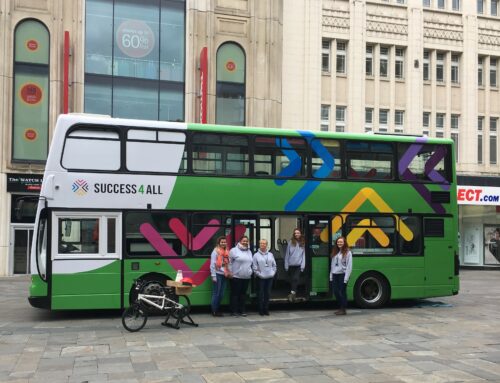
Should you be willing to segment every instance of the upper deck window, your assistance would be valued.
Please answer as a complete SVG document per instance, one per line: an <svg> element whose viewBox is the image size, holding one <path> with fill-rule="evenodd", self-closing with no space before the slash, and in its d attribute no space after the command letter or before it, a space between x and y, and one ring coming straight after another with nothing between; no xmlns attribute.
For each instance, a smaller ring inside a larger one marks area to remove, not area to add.
<svg viewBox="0 0 500 383"><path fill-rule="evenodd" d="M187 156L185 150L185 134L181 132L173 132L152 130L131 129L127 132L126 155L126 168L131 171L184 173L186 170L186 160Z"/></svg>
<svg viewBox="0 0 500 383"><path fill-rule="evenodd" d="M367 179L371 180L378 179L393 179L392 171L393 167L393 154L392 145L388 143L369 142L361 141L346 141L347 170L347 177L350 179Z"/></svg>
<svg viewBox="0 0 500 383"><path fill-rule="evenodd" d="M205 174L249 175L249 164L248 139L246 136L230 135L224 135L208 133L196 133L193 137L192 151L193 169L194 173Z"/></svg>
<svg viewBox="0 0 500 383"><path fill-rule="evenodd" d="M255 175L260 176L272 175L280 177L300 177L305 175L306 163L306 143L302 138L286 137L257 136L255 139L254 166Z"/></svg>
<svg viewBox="0 0 500 383"><path fill-rule="evenodd" d="M446 145L439 145L415 143L413 144L400 144L398 151L398 170L401 180L408 181L418 180L429 181L439 183L448 183L450 173L447 168L449 162L447 159L450 154Z"/></svg>
<svg viewBox="0 0 500 383"><path fill-rule="evenodd" d="M77 129L70 132L65 139L64 148L62 156L62 166L69 170L100 170L115 171L120 169L120 144L118 132L110 130L86 129Z"/></svg>

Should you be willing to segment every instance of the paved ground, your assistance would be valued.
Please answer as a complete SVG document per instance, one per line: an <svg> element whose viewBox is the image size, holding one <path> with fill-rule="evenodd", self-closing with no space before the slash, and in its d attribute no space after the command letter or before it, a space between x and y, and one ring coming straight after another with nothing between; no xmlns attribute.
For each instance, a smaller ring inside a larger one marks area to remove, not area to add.
<svg viewBox="0 0 500 383"><path fill-rule="evenodd" d="M272 382L385 382L500 382L500 271L462 271L462 288L459 296L402 303L380 310L350 310L346 317L334 317L331 308L285 309L272 312L270 318L251 315L245 318L213 318L203 311L194 315L200 324L199 328L183 327L180 331L161 327L159 317L151 319L140 333L129 333L122 328L119 313L51 313L30 307L26 299L28 280L24 278L0 278L0 381L33 382L99 382L106 381L129 382L222 382L226 383L251 381Z"/></svg>

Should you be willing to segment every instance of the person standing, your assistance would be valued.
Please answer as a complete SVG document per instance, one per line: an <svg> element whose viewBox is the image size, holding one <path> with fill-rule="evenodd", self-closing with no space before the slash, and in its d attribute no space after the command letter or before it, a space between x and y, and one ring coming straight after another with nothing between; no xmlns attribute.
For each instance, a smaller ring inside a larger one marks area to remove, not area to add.
<svg viewBox="0 0 500 383"><path fill-rule="evenodd" d="M220 304L223 298L226 284L226 279L230 277L229 267L228 269L229 261L229 254L227 247L226 237L221 236L216 239L216 246L211 254L211 261L210 266L211 276L213 283L211 306L213 316L222 317L223 313L220 310Z"/></svg>
<svg viewBox="0 0 500 383"><path fill-rule="evenodd" d="M347 286L352 270L352 254L344 237L339 237L336 242L332 252L332 258L330 274L330 280L333 285L333 291L336 299L339 305L339 309L334 313L337 315L346 315L347 299Z"/></svg>
<svg viewBox="0 0 500 383"><path fill-rule="evenodd" d="M295 302L300 275L305 269L305 242L301 229L295 228L293 232L291 240L286 250L284 261L284 265L285 269L288 273L290 282L290 292L287 299L291 302Z"/></svg>
<svg viewBox="0 0 500 383"><path fill-rule="evenodd" d="M232 276L231 283L230 306L232 316L246 316L245 308L246 298L246 294L252 273L252 253L249 247L249 240L247 236L243 236L234 248L232 248L229 253L229 269Z"/></svg>
<svg viewBox="0 0 500 383"><path fill-rule="evenodd" d="M276 273L277 267L273 254L268 251L268 241L262 238L259 242L259 249L254 255L252 268L258 280L259 291L258 292L259 314L261 315L269 315L269 301L273 278Z"/></svg>

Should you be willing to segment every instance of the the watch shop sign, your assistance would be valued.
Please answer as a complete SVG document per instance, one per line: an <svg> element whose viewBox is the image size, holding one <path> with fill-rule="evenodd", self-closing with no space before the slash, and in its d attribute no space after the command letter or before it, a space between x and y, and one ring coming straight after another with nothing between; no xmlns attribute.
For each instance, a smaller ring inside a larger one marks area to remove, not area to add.
<svg viewBox="0 0 500 383"><path fill-rule="evenodd" d="M41 189L42 182L43 176L36 174L29 174L7 173L7 192L16 193L39 193Z"/></svg>

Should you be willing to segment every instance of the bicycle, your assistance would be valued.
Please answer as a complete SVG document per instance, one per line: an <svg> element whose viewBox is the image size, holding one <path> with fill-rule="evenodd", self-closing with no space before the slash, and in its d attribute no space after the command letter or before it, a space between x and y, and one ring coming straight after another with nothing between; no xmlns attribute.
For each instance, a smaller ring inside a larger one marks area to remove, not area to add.
<svg viewBox="0 0 500 383"><path fill-rule="evenodd" d="M122 313L122 323L125 329L131 332L136 332L142 329L146 324L148 317L148 307L157 309L162 312L166 312L166 317L162 325L178 329L180 328L179 324L181 323L197 327L198 325L193 320L190 315L191 304L188 296L183 294L176 294L176 287L172 286L162 286L162 295L151 295L139 293L145 283L140 280L135 280L135 289L138 293L137 299ZM171 318L175 319L175 323L168 323Z"/></svg>

